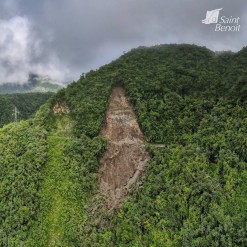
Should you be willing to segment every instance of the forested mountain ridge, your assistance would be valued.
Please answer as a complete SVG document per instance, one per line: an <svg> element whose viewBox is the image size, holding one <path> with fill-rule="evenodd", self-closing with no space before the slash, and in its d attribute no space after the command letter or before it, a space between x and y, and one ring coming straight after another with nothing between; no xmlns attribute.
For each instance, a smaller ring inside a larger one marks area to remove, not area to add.
<svg viewBox="0 0 247 247"><path fill-rule="evenodd" d="M0 95L0 127L11 122L19 121L20 120L24 120L28 118L38 110L40 106L46 102L53 94L54 93L26 93L22 94L12 94ZM16 117L15 114L15 110L16 112Z"/></svg>
<svg viewBox="0 0 247 247"><path fill-rule="evenodd" d="M96 71L91 71L56 94L39 110L34 118L17 124L10 124L0 130L0 208L1 212L0 225L0 246L162 246L246 246L247 242L246 228L247 216L247 106L246 98L247 80L247 48L235 53L225 52L216 54L204 47L186 45L161 45L148 48L140 47L125 54L118 59ZM134 186L122 206L113 213L104 209L104 203L98 193L98 179L99 160L107 148L106 141L99 134L105 122L105 116L112 88L117 84L123 87L134 109L140 126L145 136L151 158L141 187ZM159 148L152 144L163 144Z"/></svg>
<svg viewBox="0 0 247 247"><path fill-rule="evenodd" d="M29 93L33 92L37 93L38 92L42 93L47 92L56 92L63 87L62 85L48 77L42 76L35 74L29 74L29 78L27 82L22 84L18 83L2 83L0 86L0 94L4 94L21 93Z"/></svg>

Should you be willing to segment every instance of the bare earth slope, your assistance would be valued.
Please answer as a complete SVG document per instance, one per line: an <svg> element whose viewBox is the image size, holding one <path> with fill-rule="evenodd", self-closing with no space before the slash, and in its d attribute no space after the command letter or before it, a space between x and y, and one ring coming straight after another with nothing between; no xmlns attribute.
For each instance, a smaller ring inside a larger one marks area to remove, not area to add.
<svg viewBox="0 0 247 247"><path fill-rule="evenodd" d="M100 167L99 171L100 179L100 191L105 197L107 208L111 209L117 207L122 200L126 195L131 185L135 183L144 170L147 163L150 158L149 155L145 149L144 141L144 137L137 122L134 112L125 95L122 87L119 86L114 88L112 92L109 106L106 117L106 124L101 133L101 135L108 139L109 144L108 149L103 156L100 162Z"/></svg>

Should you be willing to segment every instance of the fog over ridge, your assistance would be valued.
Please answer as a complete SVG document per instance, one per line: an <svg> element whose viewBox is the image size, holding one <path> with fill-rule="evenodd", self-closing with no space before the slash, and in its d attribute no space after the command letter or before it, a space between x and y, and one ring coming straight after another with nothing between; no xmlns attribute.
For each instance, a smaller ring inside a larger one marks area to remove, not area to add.
<svg viewBox="0 0 247 247"><path fill-rule="evenodd" d="M191 43L207 47L213 50L228 50L237 51L247 44L247 15L246 10L247 2L243 0L232 1L228 0L207 1L197 0L186 0L182 2L178 0L171 1L157 0L109 0L105 1L97 0L87 0L83 1L75 0L45 0L41 1L23 0L1 0L0 8L0 83L9 82L25 83L30 73L46 75L57 81L66 81L77 79L81 73L97 68L102 65L110 62L120 56L123 52L142 45L148 46L157 44L174 43ZM241 30L237 32L214 32L213 24L207 25L201 23L205 18L207 10L211 10L221 8L220 14L226 16L240 17Z"/></svg>

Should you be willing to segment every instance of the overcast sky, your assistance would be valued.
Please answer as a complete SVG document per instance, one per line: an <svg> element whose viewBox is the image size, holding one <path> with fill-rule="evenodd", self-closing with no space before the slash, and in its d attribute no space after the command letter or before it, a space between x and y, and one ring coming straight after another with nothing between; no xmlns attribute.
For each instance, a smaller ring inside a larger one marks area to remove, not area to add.
<svg viewBox="0 0 247 247"><path fill-rule="evenodd" d="M0 83L7 82L18 82L22 83L26 81L29 73L36 73L50 76L55 79L62 81L77 79L81 73L97 68L102 65L110 62L120 56L123 52L142 45L148 46L167 43L192 43L208 47L213 50L228 50L237 51L247 44L247 0L130 0L0 0ZM206 16L206 10L223 8L220 12L220 16L233 17L240 17L240 23L241 27L239 32L214 32L215 24L206 25L201 22Z"/></svg>

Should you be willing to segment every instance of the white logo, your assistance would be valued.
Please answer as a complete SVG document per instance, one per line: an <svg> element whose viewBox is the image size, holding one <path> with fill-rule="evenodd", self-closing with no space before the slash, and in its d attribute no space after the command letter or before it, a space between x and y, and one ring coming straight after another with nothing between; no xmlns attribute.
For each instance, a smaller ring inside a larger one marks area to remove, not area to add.
<svg viewBox="0 0 247 247"><path fill-rule="evenodd" d="M215 29L215 31L240 31L240 26L239 21L240 23L240 17L236 17L230 16L231 17L221 16L219 20L219 14L222 9L223 8L218 8L220 9L217 9L209 11L206 12L206 18L203 20L202 21L203 24L216 24Z"/></svg>
<svg viewBox="0 0 247 247"><path fill-rule="evenodd" d="M223 9L221 7L220 9L210 10L212 11L207 11L206 16L206 17L203 21L202 19L202 23L207 24L216 23L218 22L219 12L219 11Z"/></svg>

